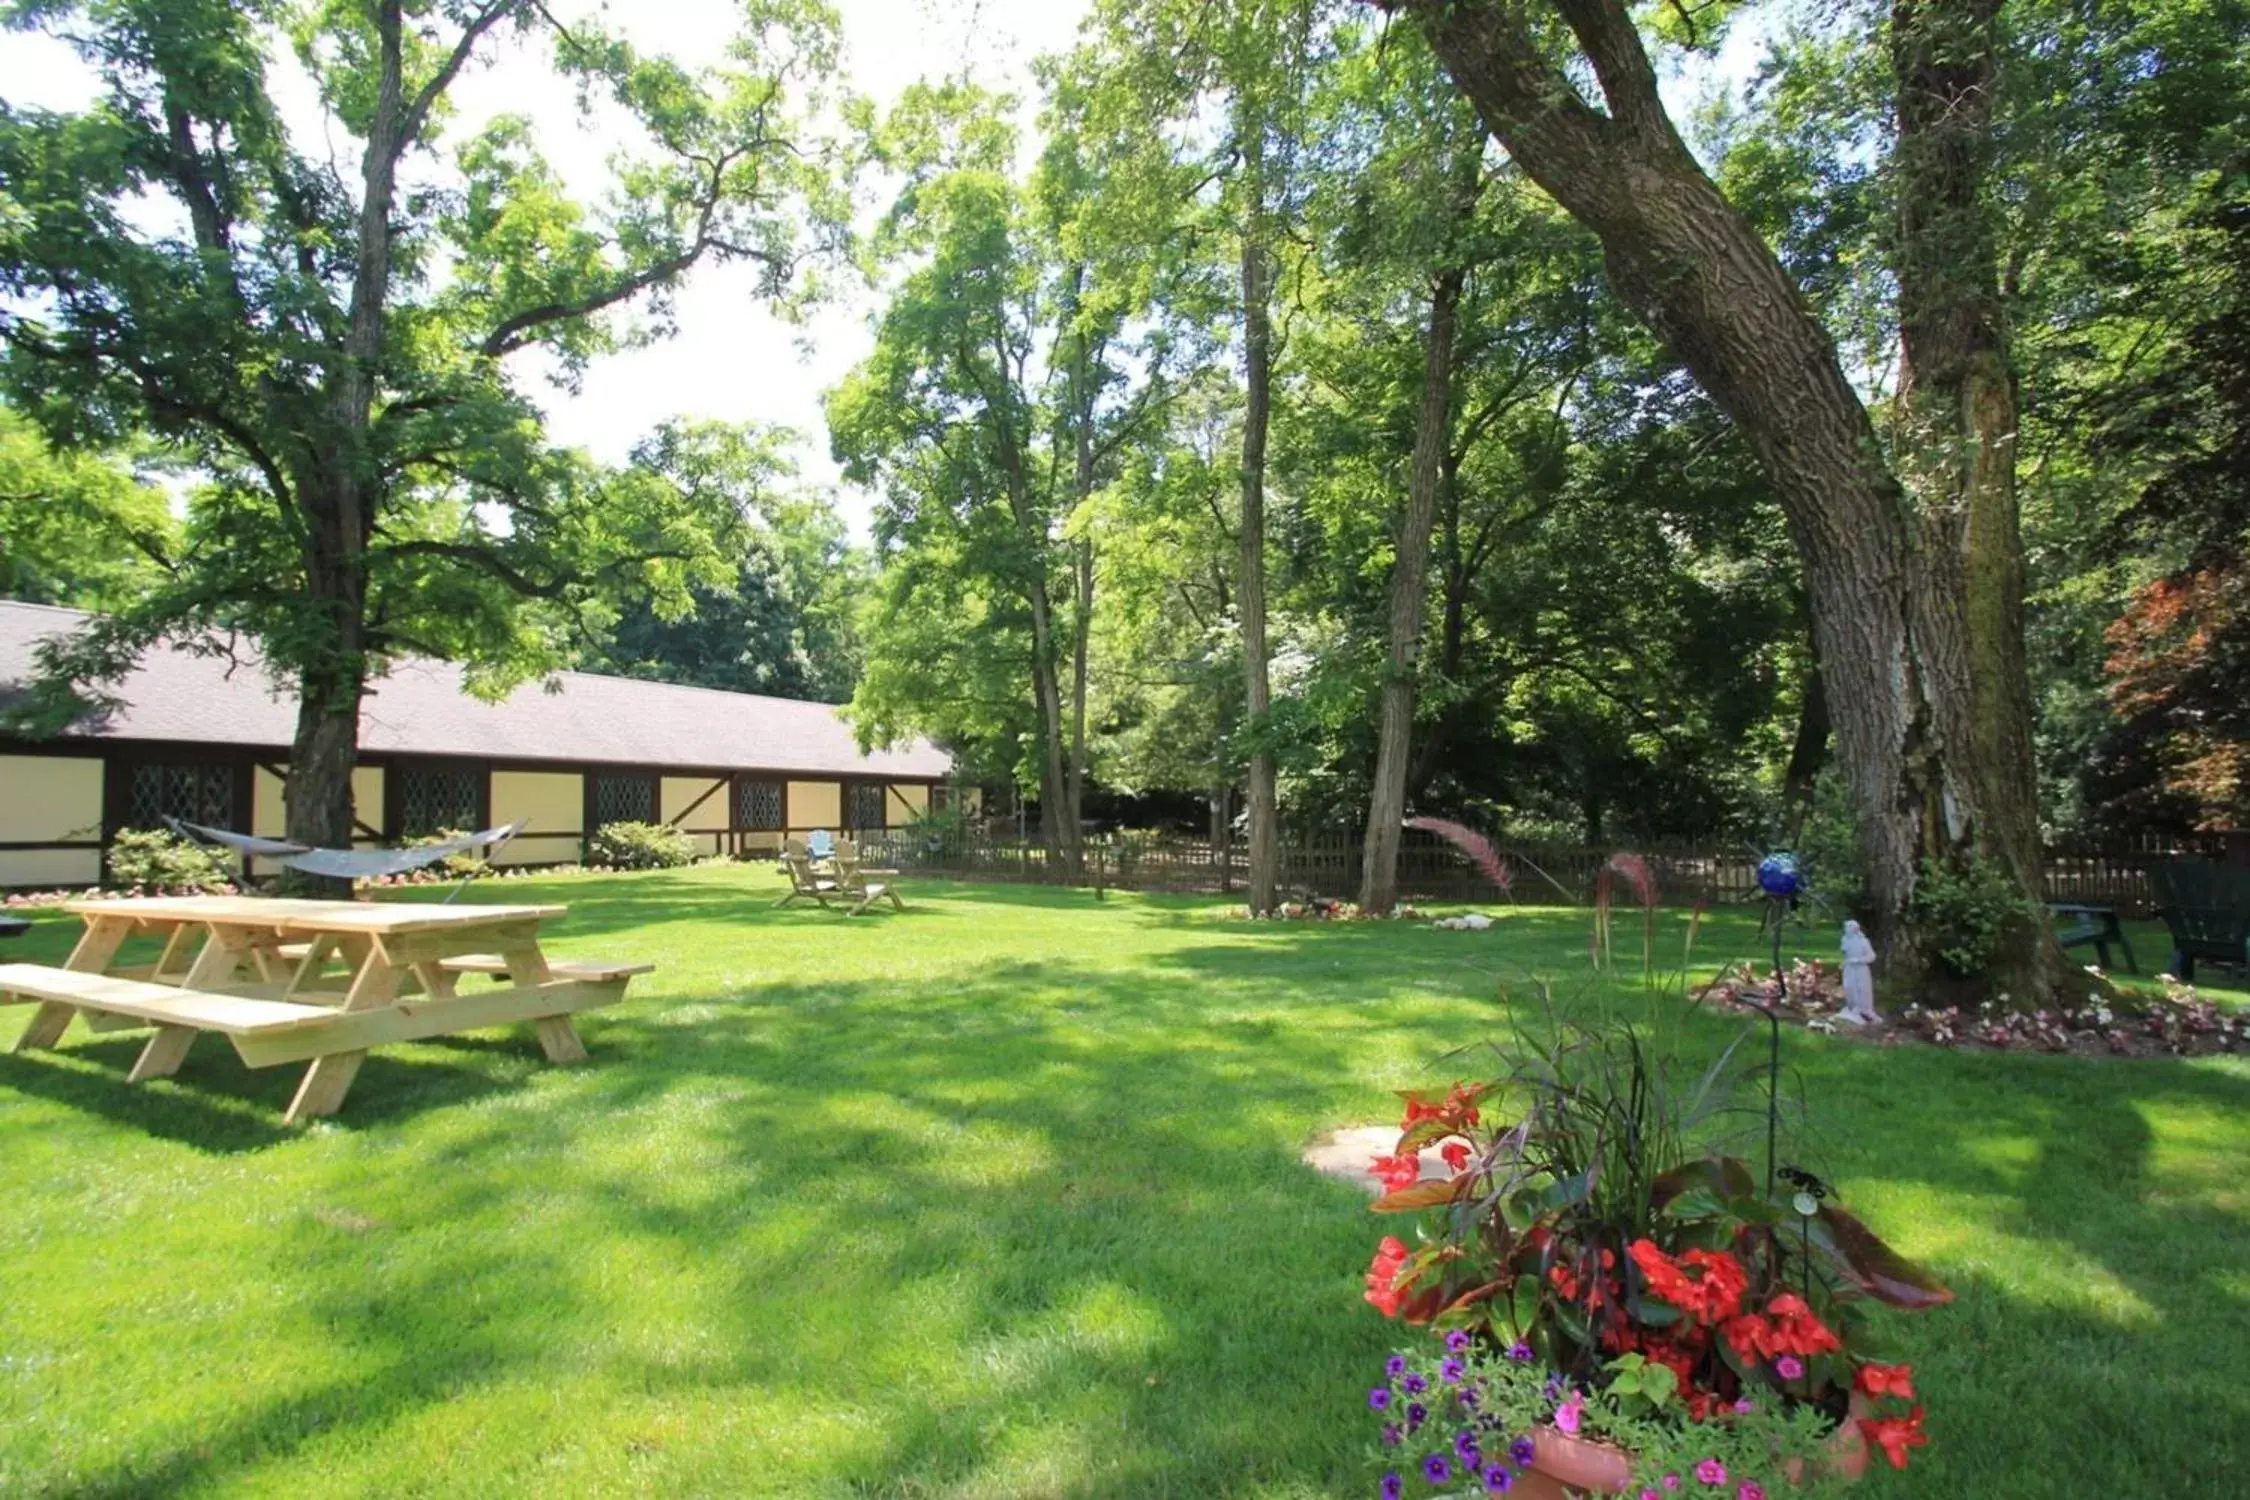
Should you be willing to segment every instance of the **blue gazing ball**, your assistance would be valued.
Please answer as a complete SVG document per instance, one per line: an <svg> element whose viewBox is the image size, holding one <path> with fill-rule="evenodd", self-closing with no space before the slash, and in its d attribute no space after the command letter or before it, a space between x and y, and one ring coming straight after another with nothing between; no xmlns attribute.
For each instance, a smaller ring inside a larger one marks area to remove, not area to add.
<svg viewBox="0 0 2250 1500"><path fill-rule="evenodd" d="M1776 899L1791 899L1801 894L1804 885L1802 872L1795 856L1789 853L1773 853L1764 858L1757 867L1757 878L1759 886L1764 893Z"/></svg>

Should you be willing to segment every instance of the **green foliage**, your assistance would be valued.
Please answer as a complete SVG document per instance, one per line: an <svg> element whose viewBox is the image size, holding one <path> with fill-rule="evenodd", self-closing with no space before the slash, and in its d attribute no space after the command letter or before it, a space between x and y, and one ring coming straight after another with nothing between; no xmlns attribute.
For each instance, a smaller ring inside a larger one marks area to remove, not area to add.
<svg viewBox="0 0 2250 1500"><path fill-rule="evenodd" d="M162 491L143 481L115 455L53 452L33 425L15 410L0 406L0 598L101 610L129 605L161 581L177 546L178 526Z"/></svg>
<svg viewBox="0 0 2250 1500"><path fill-rule="evenodd" d="M596 829L587 844L586 861L589 865L625 870L680 868L695 862L695 844L689 835L671 826L629 821L607 823Z"/></svg>
<svg viewBox="0 0 2250 1500"><path fill-rule="evenodd" d="M52 684L114 682L146 644L165 635L204 650L246 635L276 673L299 684L308 722L352 711L362 684L407 652L465 660L477 685L494 691L558 665L636 598L670 619L690 608L693 585L726 586L741 517L676 464L660 438L615 473L546 443L539 407L510 356L536 347L566 385L598 354L661 334L680 278L706 260L754 263L764 295L785 302L807 290L797 264L840 232L830 152L805 126L834 55L834 14L814 2L749 5L736 44L706 69L642 55L589 22L560 33L532 0L463 5L245 7L218 0L152 5L64 3L12 7L9 24L59 36L101 74L104 98L80 113L0 108L0 270L10 301L0 320L0 391L60 447L106 446L149 433L207 478L191 499L176 568L78 640L42 658ZM503 114L455 137L449 93L462 70L501 50L504 36L626 122L636 143L615 157L610 194L592 205L568 197L523 120ZM309 129L278 106L271 48L286 41L322 110ZM50 693L39 705L50 728L69 708Z"/></svg>
<svg viewBox="0 0 2250 1500"><path fill-rule="evenodd" d="M2026 899L1995 861L1977 855L1957 863L1934 860L1924 863L1913 899L1913 912L1919 934L1948 972L1959 978L1976 979L1986 977L2005 937L2025 924L2043 920L2044 910Z"/></svg>
<svg viewBox="0 0 2250 1500"><path fill-rule="evenodd" d="M467 880L480 878L490 873L493 867L487 858L465 850L451 854L426 870L436 877L448 880ZM412 848L426 847L451 842L468 837L474 830L445 829L405 840L405 847Z"/></svg>
<svg viewBox="0 0 2250 1500"><path fill-rule="evenodd" d="M831 499L799 487L784 447L795 435L783 429L714 423L667 424L645 451L644 459L679 485L742 518L728 539L737 556L731 581L692 581L684 613L646 597L626 603L614 625L580 659L584 669L734 691L841 703L850 697L860 669L858 619L869 574L864 554L852 545Z"/></svg>
<svg viewBox="0 0 2250 1500"><path fill-rule="evenodd" d="M233 862L222 852L164 829L122 829L113 837L106 858L107 876L111 885L151 892L213 892L233 889L237 879Z"/></svg>

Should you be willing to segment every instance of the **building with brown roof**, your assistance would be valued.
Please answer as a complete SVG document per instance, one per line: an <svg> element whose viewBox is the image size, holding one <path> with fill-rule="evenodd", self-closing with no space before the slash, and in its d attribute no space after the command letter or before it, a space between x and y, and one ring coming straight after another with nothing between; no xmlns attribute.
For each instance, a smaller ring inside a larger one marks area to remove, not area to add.
<svg viewBox="0 0 2250 1500"><path fill-rule="evenodd" d="M428 832L529 820L527 830L498 856L504 863L551 864L580 859L586 831L614 821L666 822L690 834L705 852L769 852L789 833L897 827L946 800L951 758L925 741L862 754L839 710L829 705L573 672L524 686L497 703L470 696L458 665L414 658L373 683L363 710L354 785L357 828L366 845L391 844ZM296 704L254 660L233 661L160 646L113 693L121 704L45 741L0 740L0 886L82 885L98 880L103 849L120 829L159 826L164 815L273 837L283 832L282 787ZM75 629L86 616L70 610L0 600L0 702L32 680L38 640Z"/></svg>

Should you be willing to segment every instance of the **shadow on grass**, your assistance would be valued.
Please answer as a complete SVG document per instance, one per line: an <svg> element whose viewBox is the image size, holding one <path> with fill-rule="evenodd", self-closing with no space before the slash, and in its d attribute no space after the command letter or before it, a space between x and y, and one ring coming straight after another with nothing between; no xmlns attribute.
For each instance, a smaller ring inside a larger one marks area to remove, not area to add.
<svg viewBox="0 0 2250 1500"><path fill-rule="evenodd" d="M593 1375L614 1405L734 1416L731 1437L674 1437L635 1473L639 1491L708 1489L723 1462L769 1493L1071 1496L1370 1492L1359 1392L1398 1331L1361 1307L1358 1280L1380 1224L1352 1188L1316 1177L1294 1159L1304 1133L1385 1109L1366 1059L1402 1049L1433 1060L1497 989L1486 971L1558 966L1585 934L1577 913L1511 915L1511 945L1376 924L1230 924L1193 898L1133 910L1132 923L1196 924L1184 943L1106 971L1066 955L963 966L935 978L787 976L636 1001L587 1020L593 1059L521 1109L468 1111L357 1172L408 1185L434 1222L471 1220L497 1196L522 1225L495 1239L442 1246L410 1278L384 1275L373 1250L350 1240L285 1246L283 1266L323 1288L313 1306L324 1336L365 1355L365 1378L259 1399L211 1432L100 1470L87 1494L168 1496L210 1490L333 1444L366 1446L491 1389ZM1934 1443L1888 1493L1932 1499L2243 1493L2250 1414L2234 1363L2250 1332L2249 1224L2234 1155L2168 1158L2164 1144L2250 1118L2250 1080L2236 1064L2130 1063L1885 1049L1792 1034L1785 1053L1824 1126L1817 1166L1866 1200L1885 1234L1916 1238L1962 1294L1954 1309L1894 1324L1930 1401ZM405 1050L382 1088L372 1059L343 1122L372 1146L426 1124L427 1107L509 1087L537 1067L529 1038L470 1036ZM598 941L665 920L704 922L741 906L741 892L681 877L569 900L557 937ZM539 1448L623 1443L621 1421L589 1410L586 1434L480 1430L464 1438L466 1465L496 1453L532 1481ZM979 921L990 907L1068 911L1091 895L1028 886L933 889L925 923ZM799 920L860 932L837 915L763 906L741 913L742 943ZM1731 1017L1683 1016L1690 1053L1713 1054L1743 1029ZM213 1092L263 1078L196 1054ZM1564 983L1560 1003L1645 1003ZM73 1050L123 1071L130 1050L107 1042ZM796 1435L744 1451L766 1414ZM86 1077L107 1099L141 1098L106 1071ZM823 1437L819 1417L852 1413L848 1436Z"/></svg>

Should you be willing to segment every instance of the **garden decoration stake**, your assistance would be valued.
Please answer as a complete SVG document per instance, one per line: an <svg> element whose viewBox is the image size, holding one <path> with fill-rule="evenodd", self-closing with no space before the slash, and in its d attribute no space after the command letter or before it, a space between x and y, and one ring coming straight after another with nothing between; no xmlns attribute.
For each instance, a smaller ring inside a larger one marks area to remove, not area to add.
<svg viewBox="0 0 2250 1500"><path fill-rule="evenodd" d="M1872 968L1877 956L1875 948L1856 920L1848 920L1844 925L1841 943L1843 986L1845 1005L1838 1019L1854 1025L1873 1024L1878 1018L1875 1007Z"/></svg>
<svg viewBox="0 0 2250 1500"><path fill-rule="evenodd" d="M1781 1002L1788 999L1787 974L1781 958L1783 926L1805 892L1802 868L1794 855L1785 851L1766 854L1757 867L1757 884L1768 900L1773 949L1773 970ZM1777 1157L1778 1129L1779 1038L1780 1018L1777 1006L1759 1001L1745 1000L1767 1017L1769 1028L1767 1195L1773 1194Z"/></svg>

